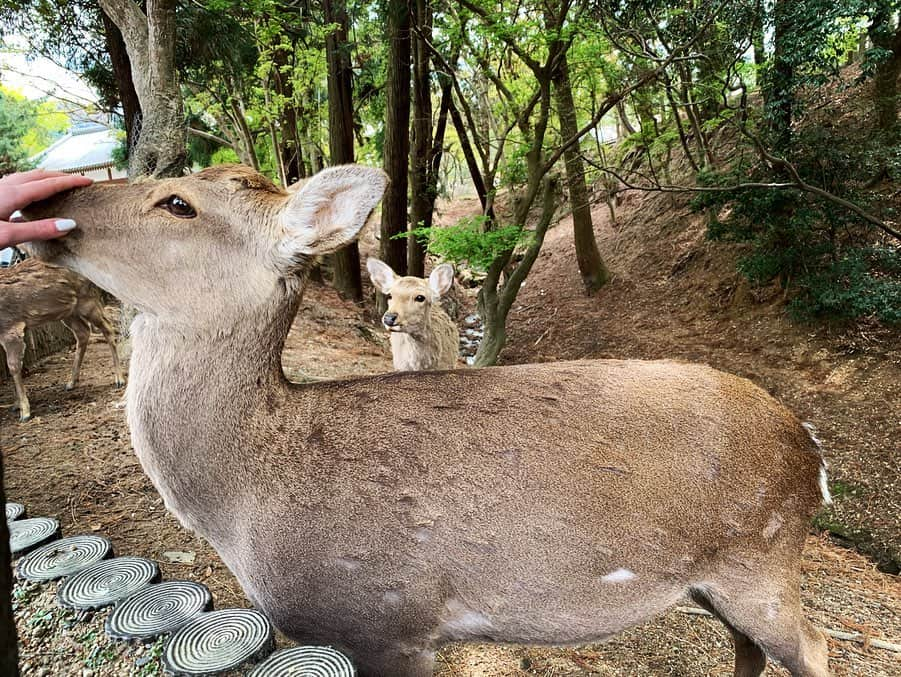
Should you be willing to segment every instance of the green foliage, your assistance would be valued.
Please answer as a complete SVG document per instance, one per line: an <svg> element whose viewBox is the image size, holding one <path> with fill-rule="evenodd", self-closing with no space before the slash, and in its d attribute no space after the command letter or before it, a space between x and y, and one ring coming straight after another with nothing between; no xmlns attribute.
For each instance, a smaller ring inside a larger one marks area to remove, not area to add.
<svg viewBox="0 0 901 677"><path fill-rule="evenodd" d="M799 285L799 294L790 304L790 308L797 317L808 319L825 319L852 320L865 317L874 317L887 324L901 325L901 249L886 247L863 247L846 251L841 259L832 262L804 278Z"/></svg>
<svg viewBox="0 0 901 677"><path fill-rule="evenodd" d="M30 102L6 89L0 89L0 175L16 172L31 167L28 161L29 153L23 141L27 134L36 124L36 113L35 106Z"/></svg>
<svg viewBox="0 0 901 677"><path fill-rule="evenodd" d="M210 156L210 165L229 164L239 163L239 158L233 149L228 147L220 147Z"/></svg>
<svg viewBox="0 0 901 677"><path fill-rule="evenodd" d="M723 219L711 218L707 234L713 239L749 243L749 248L738 264L740 272L756 285L764 285L777 278L790 295L789 310L797 319L845 322L871 316L886 324L901 324L901 249L874 244L873 229L854 214L820 198L798 190L755 189L715 193L700 193L692 203L696 209L710 208L728 214ZM874 153L886 157L877 143L855 143L829 130L818 127L798 133L797 167L803 178L831 192L859 204L866 204L865 194L852 188L862 166L874 166L870 159ZM733 172L701 174L698 181L703 185L730 186L742 181L766 179L765 172Z"/></svg>
<svg viewBox="0 0 901 677"><path fill-rule="evenodd" d="M475 270L484 272L498 256L528 242L530 235L519 226L511 225L485 231L486 217L476 216L461 219L455 226L444 228L417 228L412 231L426 246L429 253L455 263L465 263Z"/></svg>

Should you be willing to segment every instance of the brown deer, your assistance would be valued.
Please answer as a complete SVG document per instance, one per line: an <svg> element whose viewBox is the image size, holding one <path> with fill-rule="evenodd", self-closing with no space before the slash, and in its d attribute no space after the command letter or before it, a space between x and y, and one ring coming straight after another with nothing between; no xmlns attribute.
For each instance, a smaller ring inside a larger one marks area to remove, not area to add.
<svg viewBox="0 0 901 677"><path fill-rule="evenodd" d="M66 268L48 264L36 259L28 259L21 263L0 271L0 342L6 354L7 367L13 379L21 421L27 421L31 414L22 374L26 328L35 328L54 321L61 321L76 337L76 350L70 379L65 388L69 391L76 387L84 354L90 338L91 324L100 330L109 346L113 360L116 387L124 385L124 376L120 368L115 340L115 332L105 316L97 288L88 280Z"/></svg>
<svg viewBox="0 0 901 677"><path fill-rule="evenodd" d="M284 378L279 358L314 256L333 251L354 239L387 184L382 172L352 165L326 169L290 195L247 167L215 167L186 177L77 189L32 212L74 217L80 227L64 240L35 244L41 256L74 268L141 311L135 321L127 409L134 449L171 512L211 542L252 600L293 640L327 642L348 651L364 675L419 677L432 674L436 650L451 640L562 645L599 641L655 616L688 595L722 620L735 638L737 676L760 675L767 653L799 677L829 676L825 638L803 617L799 596L800 558L810 519L826 495L824 465L818 446L797 418L752 382L703 366L667 361L606 360L534 364L483 369L397 373L295 386Z"/></svg>
<svg viewBox="0 0 901 677"><path fill-rule="evenodd" d="M387 309L382 318L383 325L389 331L394 368L398 371L415 371L435 369L452 369L456 367L459 354L459 333L456 325L439 303L442 296L448 292L453 284L454 274L453 265L445 263L435 267L428 279L412 276L398 277L390 266L375 258L368 258L367 268L375 287L387 296Z"/></svg>

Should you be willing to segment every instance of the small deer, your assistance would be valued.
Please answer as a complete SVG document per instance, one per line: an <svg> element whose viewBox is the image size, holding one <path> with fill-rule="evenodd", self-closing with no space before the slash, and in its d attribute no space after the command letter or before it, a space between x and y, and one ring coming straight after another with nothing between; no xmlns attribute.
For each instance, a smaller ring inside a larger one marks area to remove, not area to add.
<svg viewBox="0 0 901 677"><path fill-rule="evenodd" d="M735 675L757 677L769 654L797 677L829 676L826 639L805 619L800 605L801 553L811 518L828 495L821 450L797 417L751 382L704 366L668 361L606 360L531 364L481 369L397 373L295 386L284 379L280 356L313 260L354 240L388 181L379 170L350 165L325 169L291 194L244 166L218 166L185 177L80 188L31 209L34 216L65 213L80 224L66 239L33 244L40 256L72 267L140 311L134 323L127 411L133 448L172 514L210 541L250 598L290 639L336 644L351 655L363 677L424 677L433 673L438 648L453 640L566 645L599 641L651 618L689 595L725 623L735 640Z"/></svg>
<svg viewBox="0 0 901 677"><path fill-rule="evenodd" d="M90 338L92 324L101 331L110 349L113 360L116 387L124 385L125 379L120 367L113 328L105 317L97 288L90 281L68 269L45 263L36 259L27 259L22 263L0 271L0 342L6 354L7 366L14 382L20 421L26 421L31 417L30 404L24 385L22 373L26 328L33 328L58 320L71 330L76 340L76 351L70 379L65 388L70 390L76 387L84 354Z"/></svg>
<svg viewBox="0 0 901 677"><path fill-rule="evenodd" d="M417 371L439 369L452 369L456 367L459 351L459 333L456 325L442 308L439 301L451 288L455 276L452 264L442 264L434 268L427 280L413 276L399 277L386 263L374 258L369 258L366 266L375 287L387 296L388 306L382 317L383 326L389 331L394 369L398 371Z"/></svg>

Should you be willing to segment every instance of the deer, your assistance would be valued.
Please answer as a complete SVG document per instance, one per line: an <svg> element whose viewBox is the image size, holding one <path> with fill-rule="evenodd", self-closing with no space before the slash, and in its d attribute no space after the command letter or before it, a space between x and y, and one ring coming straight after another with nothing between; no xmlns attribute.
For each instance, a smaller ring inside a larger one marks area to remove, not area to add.
<svg viewBox="0 0 901 677"><path fill-rule="evenodd" d="M829 676L826 639L805 617L800 603L801 553L812 516L829 497L822 449L797 417L753 382L703 366L675 361L583 360L442 371L396 372L344 380L292 385L284 376L280 356L314 259L354 240L386 187L387 176L377 169L348 164L324 169L291 194L245 166L219 166L181 177L75 189L31 208L28 217L65 214L80 224L66 239L33 244L42 259L72 268L136 309L126 409L134 451L171 513L212 544L251 602L293 641L327 643L347 652L363 677L422 677L433 674L437 651L448 642L469 641L570 646L601 641L691 598L726 624L735 644L735 675L761 675L768 654L797 677Z"/></svg>
<svg viewBox="0 0 901 677"><path fill-rule="evenodd" d="M450 290L454 280L454 269L450 263L440 264L434 268L427 279L414 276L399 276L386 264L377 258L368 258L366 266L374 286L387 297L387 309L381 318L384 327L389 331L394 370L399 371L417 371L435 369L452 369L456 367L459 353L459 333L456 325L440 305L439 300Z"/></svg>
<svg viewBox="0 0 901 677"><path fill-rule="evenodd" d="M74 335L76 342L75 355L70 378L65 387L72 391L77 385L84 355L90 339L92 325L99 329L109 347L112 358L116 387L124 386L125 378L119 363L115 331L105 316L98 289L87 279L66 268L49 264L31 257L14 266L0 271L0 345L5 351L8 370L13 379L20 422L29 421L31 410L22 375L26 328L35 328L54 321L61 321Z"/></svg>

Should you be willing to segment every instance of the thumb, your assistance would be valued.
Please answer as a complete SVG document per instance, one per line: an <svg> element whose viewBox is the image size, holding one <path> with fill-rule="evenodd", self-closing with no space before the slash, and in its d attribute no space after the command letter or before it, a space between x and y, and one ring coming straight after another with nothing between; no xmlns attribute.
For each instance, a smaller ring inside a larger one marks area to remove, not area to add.
<svg viewBox="0 0 901 677"><path fill-rule="evenodd" d="M75 221L68 219L43 219L32 221L13 223L0 221L0 248L34 240L45 240L57 238L65 235L76 227Z"/></svg>

